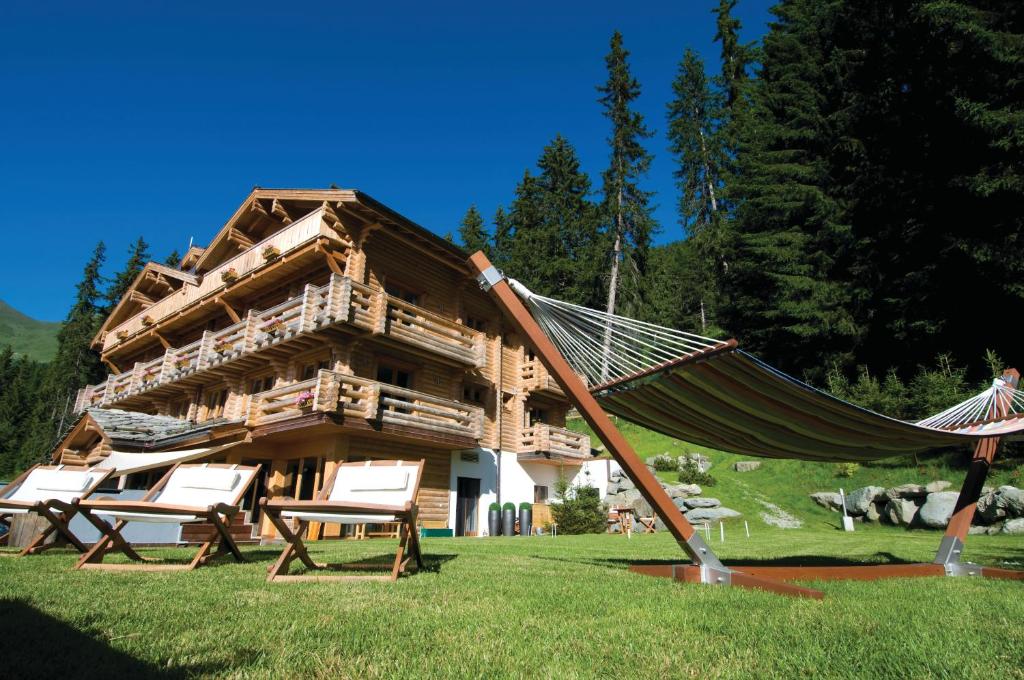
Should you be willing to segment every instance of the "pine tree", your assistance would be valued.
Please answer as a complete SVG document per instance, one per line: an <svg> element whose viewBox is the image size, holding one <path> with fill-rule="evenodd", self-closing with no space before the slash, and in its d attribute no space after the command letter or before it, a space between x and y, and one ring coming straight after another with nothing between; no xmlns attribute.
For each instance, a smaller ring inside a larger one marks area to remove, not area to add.
<svg viewBox="0 0 1024 680"><path fill-rule="evenodd" d="M132 245L129 250L129 256L122 270L116 274L104 296L106 300L108 309L113 309L120 301L150 258L147 242L140 236Z"/></svg>
<svg viewBox="0 0 1024 680"><path fill-rule="evenodd" d="M25 357L16 357L7 346L0 353L0 406L0 477L9 479L36 461L34 456L24 445L34 424L30 406L40 398L45 365Z"/></svg>
<svg viewBox="0 0 1024 680"><path fill-rule="evenodd" d="M475 205L471 205L460 222L459 231L459 239L464 249L471 253L481 251L490 256L490 245L483 219Z"/></svg>
<svg viewBox="0 0 1024 680"><path fill-rule="evenodd" d="M507 211L500 205L496 210L493 220L494 226L494 233L490 259L497 268L503 271L508 271L509 265L512 260L512 242L513 230Z"/></svg>
<svg viewBox="0 0 1024 680"><path fill-rule="evenodd" d="M83 386L101 381L105 374L97 353L90 348L92 340L98 331L105 313L104 297L100 288L101 280L100 270L105 259L105 245L101 241L95 248L83 271L82 279L78 285L76 299L58 334L58 347L56 355L47 367L38 399L33 410L31 432L24 447L27 455L39 460L47 454L71 416L70 411L77 390Z"/></svg>
<svg viewBox="0 0 1024 680"><path fill-rule="evenodd" d="M174 249L165 259L163 263L167 266L175 269L179 268L182 258L182 257L178 250Z"/></svg>
<svg viewBox="0 0 1024 680"><path fill-rule="evenodd" d="M830 194L829 155L838 143L828 123L838 92L826 65L834 45L824 29L835 21L836 2L821 3L814 0L784 0L772 10L779 19L764 40L762 72L751 93L751 110L739 130L743 152L739 159L739 172L729 189L740 199L733 225L732 261L724 282L731 300L724 321L744 345L785 369L819 379L827 365L847 362L862 332L851 311L854 294L844 264L852 243L839 198Z"/></svg>
<svg viewBox="0 0 1024 680"><path fill-rule="evenodd" d="M640 96L640 85L630 73L621 33L615 30L610 42L610 51L605 57L608 79L604 85L598 87L603 113L611 122L612 132L608 140L610 148L610 161L608 169L603 174L603 211L611 236L611 261L606 309L609 313L615 313L618 305L617 297L622 285L621 265L626 264L627 283L636 296L646 267L646 260L652 234L656 229L649 204L652 194L641 189L638 183L648 170L652 157L643 146L643 140L653 136L644 124L642 115L632 109L631 104ZM635 306L639 301L634 299L630 302Z"/></svg>
<svg viewBox="0 0 1024 680"><path fill-rule="evenodd" d="M740 98L748 78L747 70L752 60L753 46L741 44L739 34L742 23L731 14L738 0L720 0L719 5L711 11L716 17L716 33L713 40L721 43L722 76L726 97L726 105L732 107Z"/></svg>

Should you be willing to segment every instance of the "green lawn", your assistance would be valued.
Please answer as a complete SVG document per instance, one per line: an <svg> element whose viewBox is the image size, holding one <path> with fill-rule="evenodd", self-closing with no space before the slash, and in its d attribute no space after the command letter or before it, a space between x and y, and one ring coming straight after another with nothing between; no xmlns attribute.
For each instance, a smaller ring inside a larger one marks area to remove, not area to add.
<svg viewBox="0 0 1024 680"><path fill-rule="evenodd" d="M964 578L939 578L820 584L827 597L822 601L791 599L754 591L677 583L627 573L629 561L675 559L681 554L666 533L626 538L618 535L424 540L430 571L390 582L266 584L265 569L275 552L269 547L249 550L251 564L222 563L190 573L114 573L70 571L75 558L69 553L0 561L0 639L5 640L0 672L4 676L115 677L119 674L170 677L562 677L1022 677L1024 656L1024 583ZM846 560L931 560L939 535L870 526L848 535L818 523L795 532L757 526L748 540L735 530L713 545L725 559L748 560L796 556L829 556ZM1024 541L1019 537L970 537L967 557L991 565L1024 566ZM315 554L331 560L384 555L393 541L319 543ZM183 560L190 552L173 549L147 552Z"/></svg>

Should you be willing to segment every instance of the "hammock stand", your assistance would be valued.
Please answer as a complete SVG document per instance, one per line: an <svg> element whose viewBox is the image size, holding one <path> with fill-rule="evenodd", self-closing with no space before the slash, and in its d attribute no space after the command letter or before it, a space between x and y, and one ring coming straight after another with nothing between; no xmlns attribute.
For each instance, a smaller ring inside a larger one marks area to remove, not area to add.
<svg viewBox="0 0 1024 680"><path fill-rule="evenodd" d="M681 512L620 432L576 372L531 314L501 272L496 269L482 252L476 252L467 260L482 289L494 299L507 318L528 340L544 365L659 517L692 562L687 564L631 565L630 572L672 578L679 581L760 589L784 595L820 599L825 595L821 591L789 583L795 580L871 580L896 577L947 576L975 576L1024 580L1024 572L986 567L962 562L960 558L982 488L1000 441L1000 435L975 437L974 454L956 506L933 563L841 566L762 566L724 565ZM654 373L704 361L717 354L734 351L737 343L733 340L693 351L686 356L650 369L646 373ZM1002 381L1016 390L1020 374L1011 368L1003 376ZM984 420L971 426L975 429L1006 413L984 413ZM594 389L607 389L611 382Z"/></svg>

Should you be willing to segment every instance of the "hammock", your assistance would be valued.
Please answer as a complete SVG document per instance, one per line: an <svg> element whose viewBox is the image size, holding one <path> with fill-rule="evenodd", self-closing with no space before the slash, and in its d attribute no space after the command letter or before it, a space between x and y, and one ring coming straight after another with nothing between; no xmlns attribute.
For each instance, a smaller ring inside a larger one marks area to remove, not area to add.
<svg viewBox="0 0 1024 680"><path fill-rule="evenodd" d="M689 442L745 455L823 461L867 461L972 443L981 438L1020 436L1024 431L1024 397L1006 377L996 379L988 389L938 414L917 422L900 421L839 399L779 371L738 348L735 340L723 341L609 314L535 294L513 279L508 283L529 308L532 315L606 411L647 428Z"/></svg>

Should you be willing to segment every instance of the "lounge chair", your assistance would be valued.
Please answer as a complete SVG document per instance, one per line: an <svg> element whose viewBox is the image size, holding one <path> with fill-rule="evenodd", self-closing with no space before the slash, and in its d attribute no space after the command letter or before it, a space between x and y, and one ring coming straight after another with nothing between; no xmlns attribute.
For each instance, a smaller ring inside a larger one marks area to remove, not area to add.
<svg viewBox="0 0 1024 680"><path fill-rule="evenodd" d="M229 553L239 562L246 562L229 531L230 520L240 509L240 501L255 480L261 466L213 464L177 464L139 501L84 501L79 504L80 512L101 532L102 537L78 562L76 569L89 568L119 570L192 570L218 557ZM101 564L107 552L120 551L135 562L154 562L139 555L123 537L120 532L128 522L140 522L174 524L205 523L212 525L209 534L189 564ZM110 525L102 518L111 518L114 522Z"/></svg>
<svg viewBox="0 0 1024 680"><path fill-rule="evenodd" d="M269 569L268 581L307 580L396 580L406 569L410 560L415 559L417 568L422 568L422 559L416 527L418 509L415 501L419 488L425 461L415 463L402 461L371 461L339 464L315 500L261 499L263 511L287 543L278 560ZM312 561L301 538L310 522L348 524L352 525L365 524L397 523L401 526L399 543L389 575L364 574L344 576L288 575L290 563L297 558L310 570L331 569L368 569L381 566L367 563L322 564Z"/></svg>
<svg viewBox="0 0 1024 680"><path fill-rule="evenodd" d="M0 523L9 529L5 540L9 539L12 519L16 515L34 513L46 519L50 524L18 553L18 557L39 553L52 548L70 545L80 552L86 552L87 548L70 530L69 525L74 516L79 512L78 505L81 499L87 498L113 473L114 469L62 466L35 465L0 490ZM54 532L58 533L53 542L45 542Z"/></svg>

